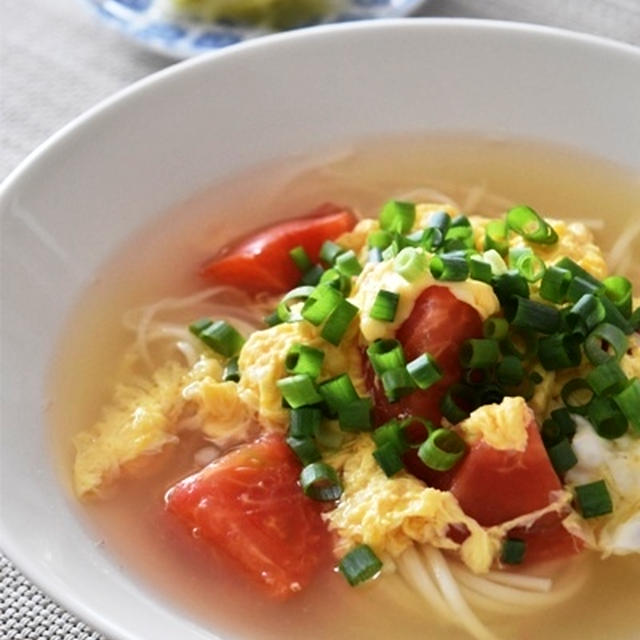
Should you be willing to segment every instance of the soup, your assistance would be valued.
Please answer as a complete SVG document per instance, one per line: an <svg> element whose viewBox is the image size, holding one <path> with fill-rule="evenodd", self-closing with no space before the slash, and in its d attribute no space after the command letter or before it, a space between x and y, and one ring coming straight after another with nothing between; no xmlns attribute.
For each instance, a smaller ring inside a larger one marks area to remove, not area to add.
<svg viewBox="0 0 640 640"><path fill-rule="evenodd" d="M203 286L196 269L223 244L277 218L297 216L328 200L342 203L373 219L388 199L437 203L440 211L457 202L466 214L502 215L514 203L525 202L549 219L580 219L593 228L598 242L607 249L632 233L640 206L639 178L591 159L578 158L567 151L528 143L444 138L440 139L376 141L329 153L324 157L263 168L199 196L162 219L162 229L146 230L108 264L97 283L85 294L62 341L53 392L52 416L54 441L66 482L70 482L72 436L97 421L100 407L108 402L119 376L119 357L131 339L131 332L122 329L121 317L137 327L144 313L128 311L163 300L157 312L165 324L154 328L170 333L176 326L186 327L203 314L214 315L222 306L235 308L236 327L251 321L252 304L257 314L273 310L273 298L260 299L260 304L225 290L215 306L197 297ZM306 588L284 603L265 598L227 558L215 556L165 509L165 491L221 453L195 430L186 430L143 465L128 464L127 477L117 478L99 500L84 501L80 514L108 552L168 604L221 633L266 639L286 634L301 637L423 637L426 632L465 639L469 633L429 613L410 578L412 570L386 557L382 576L352 588L334 568L336 561L323 557L317 574ZM563 637L599 638L614 628L618 636L631 635L636 621L631 604L637 597L638 557L620 556L602 561L589 551L574 557L510 572L527 574L526 588L545 595L547 576L558 577L557 588L541 609L518 611L518 615L481 609L497 585L473 582L469 575L457 574L472 608L497 637L521 638L562 633ZM619 243L614 256L623 272L637 280L632 261L625 259L637 241L627 250ZM565 588L567 598L555 607L550 606ZM598 611L587 624L581 611ZM223 450L242 441L230 438ZM96 341L95 327L100 327L101 339ZM615 585L616 589L601 589L602 584ZM149 355L162 360L162 352Z"/></svg>

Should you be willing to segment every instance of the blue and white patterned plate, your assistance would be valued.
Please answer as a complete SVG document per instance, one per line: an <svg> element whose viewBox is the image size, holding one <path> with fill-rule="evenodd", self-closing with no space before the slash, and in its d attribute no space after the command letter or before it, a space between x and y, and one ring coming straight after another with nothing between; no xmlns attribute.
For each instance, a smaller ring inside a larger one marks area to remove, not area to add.
<svg viewBox="0 0 640 640"><path fill-rule="evenodd" d="M266 29L216 23L205 23L178 16L171 10L171 0L85 0L97 13L102 20L145 47L173 58L186 58L231 45L247 39L271 33ZM343 0L341 10L326 17L317 24L407 16L426 0Z"/></svg>

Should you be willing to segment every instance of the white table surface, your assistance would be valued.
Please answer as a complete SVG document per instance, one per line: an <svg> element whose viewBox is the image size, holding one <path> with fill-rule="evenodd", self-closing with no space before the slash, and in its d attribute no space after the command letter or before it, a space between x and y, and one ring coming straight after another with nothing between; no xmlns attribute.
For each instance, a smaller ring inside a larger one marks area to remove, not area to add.
<svg viewBox="0 0 640 640"><path fill-rule="evenodd" d="M30 152L62 126L98 102L139 79L167 66L171 61L139 48L99 22L80 0L0 0L0 180L4 177ZM417 13L426 16L447 16L513 20L548 25L605 36L640 46L640 0L433 0ZM102 636L53 603L16 570L7 559L0 555L0 640L100 640Z"/></svg>

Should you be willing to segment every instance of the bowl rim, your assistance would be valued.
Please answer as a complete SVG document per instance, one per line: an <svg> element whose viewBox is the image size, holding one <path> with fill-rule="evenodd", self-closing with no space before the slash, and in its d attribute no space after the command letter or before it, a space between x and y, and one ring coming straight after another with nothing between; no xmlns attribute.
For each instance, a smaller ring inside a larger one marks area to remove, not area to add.
<svg viewBox="0 0 640 640"><path fill-rule="evenodd" d="M604 54L619 53L627 55L640 68L640 47L608 38L559 28L522 22L463 18L425 18L393 19L323 25L248 40L226 48L182 61L149 75L107 97L68 123L33 150L0 184L0 217L23 180L28 179L31 173L47 161L59 143L90 128L98 118L108 118L126 104L143 98L148 90L166 83L171 83L172 79L204 67L222 64L227 57L237 57L265 47L273 48L312 38L330 38L335 34L385 30L398 28L429 31L446 29L532 35L545 39L561 40L567 43L586 45L600 49ZM78 593L61 589L56 579L42 572L31 559L27 549L22 548L4 521L0 519L0 548L12 564L51 599L98 631L116 640L136 640L127 630L84 603ZM212 639L218 638L212 630Z"/></svg>

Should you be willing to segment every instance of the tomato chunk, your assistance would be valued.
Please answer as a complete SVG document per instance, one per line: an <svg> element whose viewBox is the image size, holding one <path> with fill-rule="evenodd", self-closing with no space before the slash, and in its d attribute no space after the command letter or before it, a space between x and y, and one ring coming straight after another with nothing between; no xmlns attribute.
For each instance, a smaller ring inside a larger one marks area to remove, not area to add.
<svg viewBox="0 0 640 640"><path fill-rule="evenodd" d="M411 360L426 352L430 353L437 361L443 371L443 379L427 390L417 390L392 404L388 402L379 382L373 380L372 371L368 371L368 377L375 400L376 422L380 424L393 417L411 415L427 418L438 424L441 419L440 403L447 389L451 384L460 380L462 372L459 357L461 344L467 339L481 337L483 325L481 317L473 307L455 297L447 287L431 286L421 293L417 299L410 315L397 331L396 337L402 344L407 360Z"/></svg>
<svg viewBox="0 0 640 640"><path fill-rule="evenodd" d="M548 506L551 501L550 492L563 489L544 448L532 411L530 417L527 428L528 442L524 451L494 449L482 440L474 444L453 475L449 489L454 494L465 513L484 526L496 525ZM580 550L581 545L561 524L562 515L548 514L537 520L531 527L514 529L508 535L527 541L526 562L533 562L569 555Z"/></svg>
<svg viewBox="0 0 640 640"><path fill-rule="evenodd" d="M320 248L326 239L334 240L343 233L352 229L357 220L351 211L333 204L327 203L317 208L307 216L286 221L267 227L228 247L203 265L200 271L201 275L218 283L238 287L252 294L263 292L282 293L294 287L300 281L301 273L289 254L290 250L298 246L303 246L312 261L317 262Z"/></svg>
<svg viewBox="0 0 640 640"><path fill-rule="evenodd" d="M330 557L330 536L320 516L321 506L304 495L298 483L301 466L280 435L267 435L230 453L174 486L166 495L166 508L197 534L202 541L228 558L269 595L277 599L284 599L303 589L310 581L322 562Z"/></svg>

